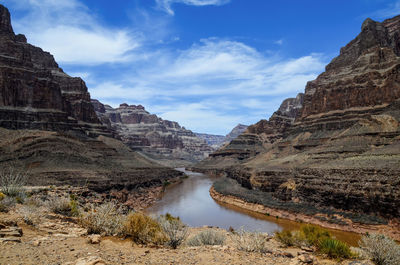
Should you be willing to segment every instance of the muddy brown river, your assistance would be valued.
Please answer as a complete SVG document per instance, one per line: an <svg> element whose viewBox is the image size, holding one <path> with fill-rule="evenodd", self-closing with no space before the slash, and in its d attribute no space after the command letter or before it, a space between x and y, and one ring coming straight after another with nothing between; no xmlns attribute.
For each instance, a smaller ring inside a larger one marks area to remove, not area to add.
<svg viewBox="0 0 400 265"><path fill-rule="evenodd" d="M171 185L166 188L162 198L146 210L148 214L157 216L162 214L169 213L175 216L179 216L184 223L192 227L207 226L215 226L227 229L231 227L236 230L242 227L246 230L262 232L266 232L272 234L276 231L280 231L284 229L294 230L299 228L301 224L297 222L277 218L249 211L230 205L218 203L210 197L209 190L216 178L210 177L204 174L178 169L185 172L189 177L181 183ZM335 230L327 229L337 238L346 242L353 246L357 245L360 235L352 233Z"/></svg>

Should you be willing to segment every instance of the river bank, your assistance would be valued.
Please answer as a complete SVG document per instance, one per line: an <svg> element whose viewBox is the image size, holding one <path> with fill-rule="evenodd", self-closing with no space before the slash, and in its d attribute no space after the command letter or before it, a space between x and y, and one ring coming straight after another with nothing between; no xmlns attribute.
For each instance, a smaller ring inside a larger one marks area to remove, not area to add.
<svg viewBox="0 0 400 265"><path fill-rule="evenodd" d="M272 237L265 235L267 251L263 253L240 250L233 239L235 234L219 228L205 227L189 228L188 239L207 230L214 230L225 235L226 239L223 245L214 245L190 246L184 243L176 249L172 249L164 245L156 246L135 244L129 239L113 236L89 235L87 230L81 226L76 218L44 211L34 223L27 225L22 209L27 206L18 204L7 213L0 212L0 258L0 264L47 264L80 265L131 264L180 264L184 265L191 264L250 264L295 265L312 264L329 265L340 264L344 265L355 264L373 264L367 261L343 260L345 261L330 260L313 252L313 250L292 247L288 248L284 247ZM40 212L38 207L35 213Z"/></svg>
<svg viewBox="0 0 400 265"><path fill-rule="evenodd" d="M359 234L372 233L379 233L384 234L398 241L400 240L400 223L396 220L392 220L386 225L370 225L355 223L350 220L346 220L351 223L347 225L333 224L328 222L324 222L320 219L312 216L296 213L292 213L288 211L271 208L264 206L264 205L247 202L240 198L234 196L218 193L212 186L209 191L211 197L218 202L224 203L262 214L279 218L282 218L298 222L308 223L318 225L325 228L357 233Z"/></svg>

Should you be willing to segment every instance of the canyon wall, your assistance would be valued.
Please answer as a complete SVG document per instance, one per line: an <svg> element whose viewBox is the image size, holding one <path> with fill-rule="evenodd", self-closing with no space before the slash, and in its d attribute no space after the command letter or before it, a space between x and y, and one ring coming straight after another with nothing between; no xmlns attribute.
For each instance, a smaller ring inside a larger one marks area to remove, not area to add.
<svg viewBox="0 0 400 265"><path fill-rule="evenodd" d="M249 127L246 132L228 145L215 153L208 159L197 165L198 169L234 178L246 188L264 191L283 202L294 203L304 203L323 208L331 208L360 213L366 213L390 219L400 217L400 20L399 16L379 23L368 18L362 25L361 33L341 50L339 56L335 58L326 67L326 71L307 84L304 95L298 95L299 103L288 103L294 100L284 101L278 111L268 120L263 120Z"/></svg>
<svg viewBox="0 0 400 265"><path fill-rule="evenodd" d="M181 173L156 163L131 150L120 141L111 137L115 134L100 122L92 105L89 92L83 80L79 78L73 78L66 74L58 65L51 54L28 43L24 35L15 35L11 23L10 14L7 8L0 4L0 171L6 170L10 167L25 172L29 175L28 184L35 185L86 185L90 188L100 191L119 190L124 189L131 190L156 185L160 186L169 179L182 175Z"/></svg>
<svg viewBox="0 0 400 265"><path fill-rule="evenodd" d="M134 105L122 104L115 109L110 106L101 104L98 100L91 100L97 114L102 122L117 133L121 140L133 150L141 152L150 158L154 159L166 165L177 167L191 164L202 160L207 157L213 150L206 142L191 131L180 126L177 122L164 120L146 111L144 107L140 105Z"/></svg>

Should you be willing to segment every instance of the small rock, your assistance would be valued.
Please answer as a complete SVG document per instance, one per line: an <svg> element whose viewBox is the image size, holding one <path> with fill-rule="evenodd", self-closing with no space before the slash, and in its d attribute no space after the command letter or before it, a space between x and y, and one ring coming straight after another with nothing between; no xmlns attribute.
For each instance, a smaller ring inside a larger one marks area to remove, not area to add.
<svg viewBox="0 0 400 265"><path fill-rule="evenodd" d="M41 242L42 241L36 240L32 242L32 245L38 247L36 246L40 246Z"/></svg>
<svg viewBox="0 0 400 265"><path fill-rule="evenodd" d="M281 255L280 256L286 257L289 258L294 258L294 255L292 253L288 252L283 252L279 254Z"/></svg>
<svg viewBox="0 0 400 265"><path fill-rule="evenodd" d="M101 236L97 234L93 235L90 235L88 238L88 242L91 244L99 244L101 240Z"/></svg>
<svg viewBox="0 0 400 265"><path fill-rule="evenodd" d="M313 256L305 254L304 254L302 255L301 255L297 257L299 261L300 260L303 263L308 264L312 264L314 260Z"/></svg>
<svg viewBox="0 0 400 265"><path fill-rule="evenodd" d="M308 247L303 246L300 248L304 251L309 252L314 252L314 250L313 249Z"/></svg>
<svg viewBox="0 0 400 265"><path fill-rule="evenodd" d="M96 256L93 256L89 257L81 258L75 261L75 265L106 265L106 263L100 258Z"/></svg>
<svg viewBox="0 0 400 265"><path fill-rule="evenodd" d="M150 250L146 250L145 253L148 254L150 253Z"/></svg>

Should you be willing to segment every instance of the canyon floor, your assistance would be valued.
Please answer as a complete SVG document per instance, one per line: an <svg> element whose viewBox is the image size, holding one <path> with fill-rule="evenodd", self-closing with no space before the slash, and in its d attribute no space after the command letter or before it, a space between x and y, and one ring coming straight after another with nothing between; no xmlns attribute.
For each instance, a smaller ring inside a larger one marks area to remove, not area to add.
<svg viewBox="0 0 400 265"><path fill-rule="evenodd" d="M40 215L40 220L33 225L26 224L21 204L17 204L14 209L6 213L0 213L0 264L73 264L80 265L87 264L208 264L322 264L364 265L373 264L369 261L350 260L340 261L327 259L314 253L310 249L290 248L283 248L272 236L268 236L268 253L261 253L247 252L238 250L235 243L232 239L232 233L216 227L212 228L226 234L226 243L221 246L209 246L191 247L184 244L175 249L164 246L148 246L134 244L131 240L117 237L105 237L88 235L86 229L80 226L75 218L47 212ZM210 228L210 227L189 228L189 238L193 235Z"/></svg>

